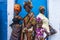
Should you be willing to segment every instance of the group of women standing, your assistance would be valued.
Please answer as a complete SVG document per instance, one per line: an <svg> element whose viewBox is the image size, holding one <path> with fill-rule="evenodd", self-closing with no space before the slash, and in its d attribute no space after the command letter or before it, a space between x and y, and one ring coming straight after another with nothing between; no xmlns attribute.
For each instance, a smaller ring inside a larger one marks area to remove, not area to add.
<svg viewBox="0 0 60 40"><path fill-rule="evenodd" d="M21 7L22 9L21 5L17 4L14 5L14 13L15 11L14 15L15 14L12 20L14 22L10 25L12 29L12 31L11 35L10 40L46 40L44 39L47 38L50 34L51 36L50 29L51 25L49 28L48 19L44 16L44 12L45 10L43 6L42 5L39 9L40 13L36 16L38 17L34 17L34 13L32 12L31 11L32 7L33 9L31 2L27 1L29 2L25 2L24 4L24 8L28 14L23 18L19 16L19 12L21 12ZM20 20L24 21L22 22L24 23L20 24ZM44 32L47 34L46 37L45 37L44 36Z"/></svg>

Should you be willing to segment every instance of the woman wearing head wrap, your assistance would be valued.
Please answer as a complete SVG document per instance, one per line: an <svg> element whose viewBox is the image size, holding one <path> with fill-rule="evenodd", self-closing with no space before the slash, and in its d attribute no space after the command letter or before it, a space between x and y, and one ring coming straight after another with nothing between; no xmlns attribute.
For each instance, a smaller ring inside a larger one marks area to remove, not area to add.
<svg viewBox="0 0 60 40"><path fill-rule="evenodd" d="M39 8L40 12L37 16L37 18L40 17L38 18L42 18L40 19L44 22L43 23L42 27L46 29L48 33L51 33L48 35L52 35L52 32L49 30L52 30L49 28L52 28L53 31L54 30L53 34L55 34L57 32L49 25L49 23L48 19L44 16L44 12L45 10L44 6L42 6Z"/></svg>
<svg viewBox="0 0 60 40"><path fill-rule="evenodd" d="M26 34L22 33L25 35L26 35L27 39L25 40L32 40L32 35L33 29L33 25L35 25L33 20L35 20L34 15L34 14L35 13L31 12L32 7L31 2L27 1L29 2L25 2L24 4L24 8L27 12L28 13L24 19L23 28L23 32L26 32L24 33ZM24 39L24 38L25 37L21 38Z"/></svg>
<svg viewBox="0 0 60 40"><path fill-rule="evenodd" d="M22 20L22 19L19 15L20 10L21 12L21 5L17 4L14 5L14 10L15 14L12 21L14 22L10 25L12 29L11 37L10 40L20 40L21 31L22 27L21 29L21 24L19 24L20 20Z"/></svg>
<svg viewBox="0 0 60 40"><path fill-rule="evenodd" d="M39 8L40 12L37 16L38 19L38 17L42 19L43 23L43 27L46 29L47 29L48 32L50 32L49 27L48 20L44 15L45 8L42 6Z"/></svg>

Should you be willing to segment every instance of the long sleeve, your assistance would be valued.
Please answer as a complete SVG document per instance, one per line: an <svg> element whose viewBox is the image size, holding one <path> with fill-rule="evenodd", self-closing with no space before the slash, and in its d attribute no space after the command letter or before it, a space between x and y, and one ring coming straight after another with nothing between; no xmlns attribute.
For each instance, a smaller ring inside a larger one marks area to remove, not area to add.
<svg viewBox="0 0 60 40"><path fill-rule="evenodd" d="M38 17L42 19L43 23L42 27L46 29L48 33L49 31L50 33L49 24L48 20L43 14L39 13L36 18L38 18Z"/></svg>

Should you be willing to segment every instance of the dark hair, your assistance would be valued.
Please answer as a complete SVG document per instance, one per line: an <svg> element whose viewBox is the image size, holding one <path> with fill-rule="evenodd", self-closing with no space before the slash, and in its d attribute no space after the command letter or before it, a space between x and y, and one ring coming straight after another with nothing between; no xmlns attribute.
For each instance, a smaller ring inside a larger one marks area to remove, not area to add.
<svg viewBox="0 0 60 40"><path fill-rule="evenodd" d="M45 11L44 5L43 7L42 5L39 9L39 10L42 14L43 11Z"/></svg>
<svg viewBox="0 0 60 40"><path fill-rule="evenodd" d="M46 10L44 9L40 10L41 13Z"/></svg>
<svg viewBox="0 0 60 40"><path fill-rule="evenodd" d="M31 10L32 8L31 4L32 6L31 2L27 1L29 2L25 2L24 6L24 10L26 6L30 8Z"/></svg>

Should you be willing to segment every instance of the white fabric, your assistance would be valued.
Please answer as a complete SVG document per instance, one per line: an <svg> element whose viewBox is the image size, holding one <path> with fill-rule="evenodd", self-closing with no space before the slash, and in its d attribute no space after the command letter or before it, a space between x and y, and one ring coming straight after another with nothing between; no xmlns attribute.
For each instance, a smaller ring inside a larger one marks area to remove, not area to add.
<svg viewBox="0 0 60 40"><path fill-rule="evenodd" d="M49 31L50 33L49 26L48 19L41 13L39 13L36 18L39 18L37 17L42 18L40 19L44 22L43 23L42 27L46 29L48 33Z"/></svg>
<svg viewBox="0 0 60 40"><path fill-rule="evenodd" d="M28 29L28 31L33 31L33 27L29 28L31 29Z"/></svg>

